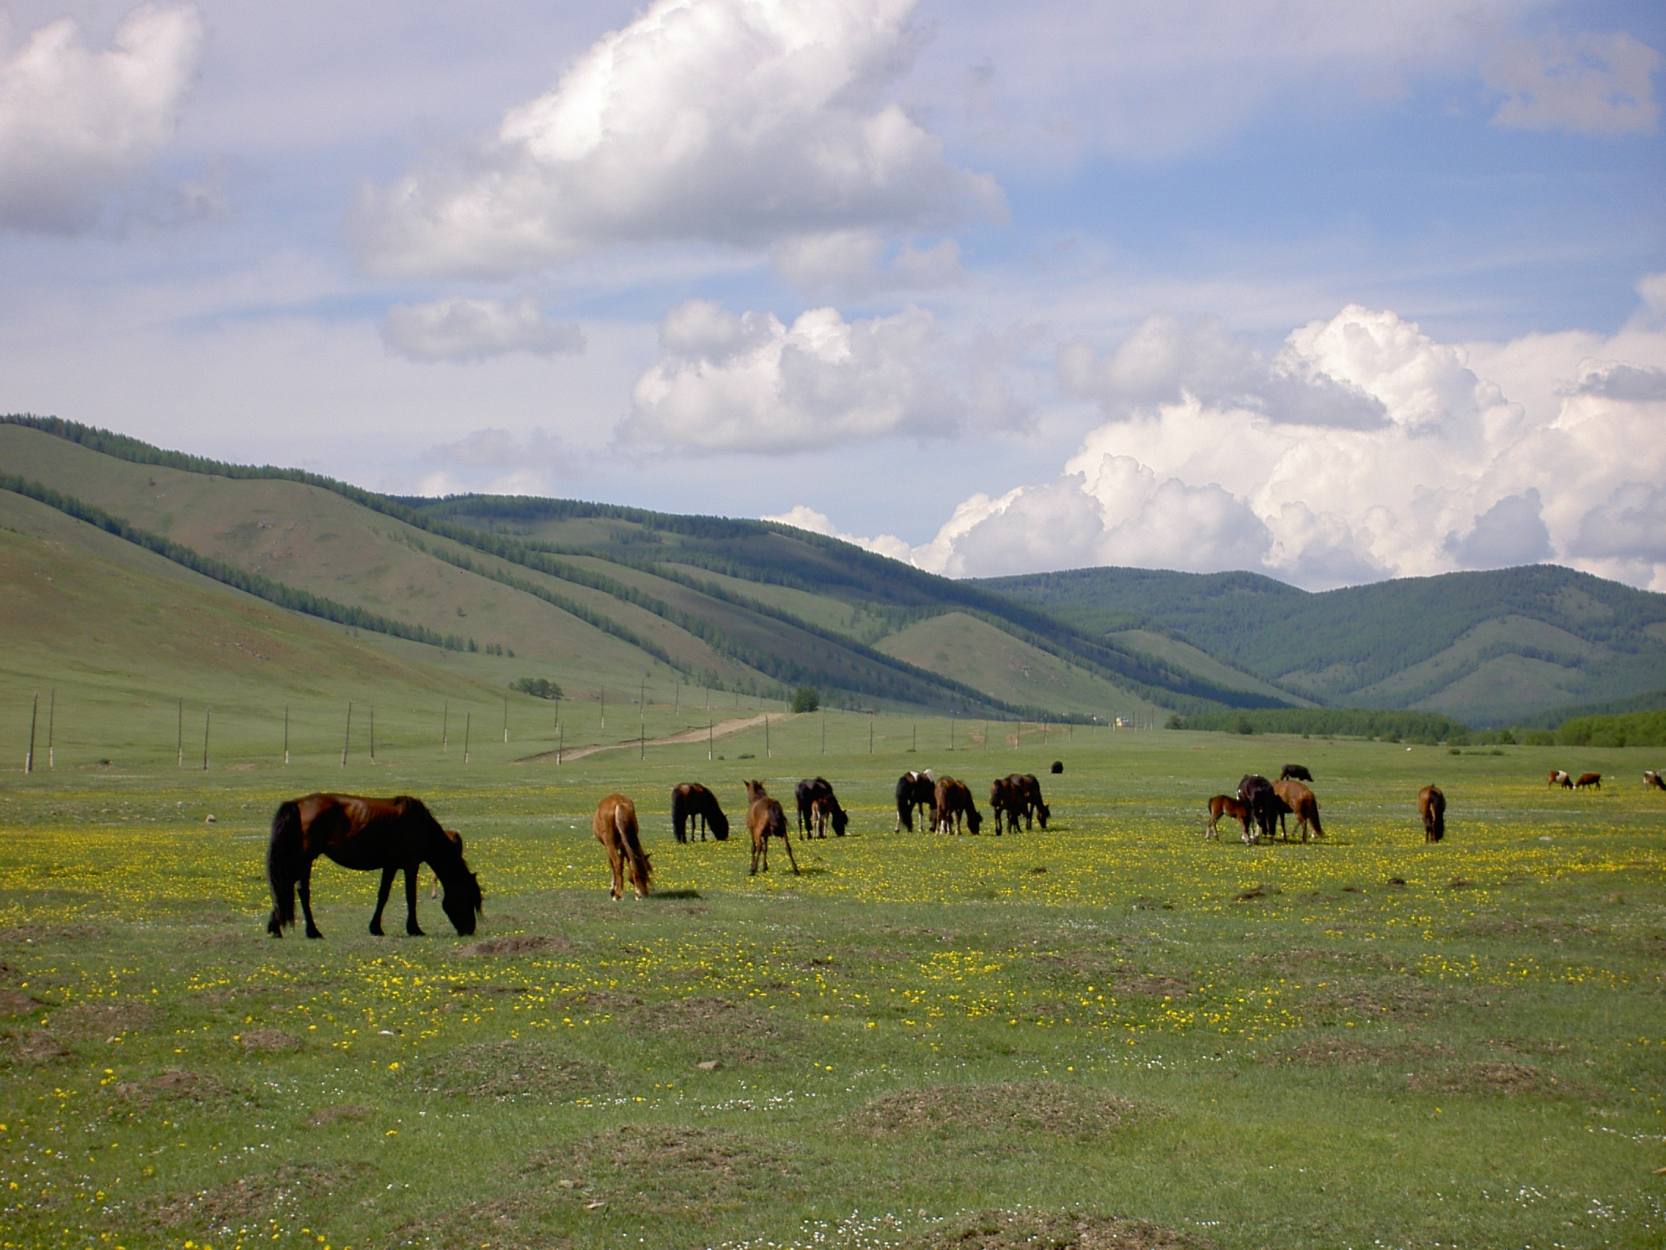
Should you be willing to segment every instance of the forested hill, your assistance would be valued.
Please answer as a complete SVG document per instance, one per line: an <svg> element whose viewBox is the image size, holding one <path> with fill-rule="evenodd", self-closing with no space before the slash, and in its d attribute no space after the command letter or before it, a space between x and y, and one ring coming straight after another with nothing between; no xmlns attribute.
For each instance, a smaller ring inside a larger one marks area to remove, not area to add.
<svg viewBox="0 0 1666 1250"><path fill-rule="evenodd" d="M1450 574L1311 593L1251 573L1192 574L1106 568L982 580L976 585L1028 601L1097 636L1116 640L1146 630L1173 635L1222 660L1327 705L1429 709L1476 725L1529 719L1549 708L1611 701L1666 687L1666 597L1556 566L1540 565L1484 572Z"/></svg>

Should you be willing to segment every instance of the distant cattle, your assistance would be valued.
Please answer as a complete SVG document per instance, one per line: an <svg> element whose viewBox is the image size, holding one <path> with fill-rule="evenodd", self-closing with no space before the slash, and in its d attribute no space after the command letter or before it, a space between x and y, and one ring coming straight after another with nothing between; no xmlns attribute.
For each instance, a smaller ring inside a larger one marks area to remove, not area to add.
<svg viewBox="0 0 1666 1250"><path fill-rule="evenodd" d="M1600 789L1601 783L1601 773L1587 772L1579 776L1573 783L1575 789Z"/></svg>
<svg viewBox="0 0 1666 1250"><path fill-rule="evenodd" d="M1304 843L1308 841L1308 831L1310 826L1314 837L1322 839L1325 835L1320 819L1318 805L1312 790L1300 781L1292 780L1281 780L1273 785L1275 793L1291 815L1296 817L1296 831ZM1279 821L1282 829L1284 825L1284 813L1280 813Z"/></svg>
<svg viewBox="0 0 1666 1250"><path fill-rule="evenodd" d="M1438 786L1430 784L1423 787L1418 794L1418 806L1425 832L1425 843L1436 843L1442 840L1445 832L1444 817L1446 802L1444 794Z"/></svg>
<svg viewBox="0 0 1666 1250"><path fill-rule="evenodd" d="M671 794L671 807L675 838L678 843L692 841L695 820L699 822L701 840L705 841L708 828L715 840L726 840L729 835L729 822L716 797L708 788L698 783L686 782L673 787Z"/></svg>
<svg viewBox="0 0 1666 1250"><path fill-rule="evenodd" d="M1554 787L1559 785L1564 788L1570 790L1573 786L1573 780L1568 772L1558 769L1551 769L1548 775L1548 787Z"/></svg>
<svg viewBox="0 0 1666 1250"><path fill-rule="evenodd" d="M761 859L763 870L767 872L767 851L769 838L777 838L785 848L795 875L800 873L790 843L788 825L781 804L767 793L762 781L749 780L744 783L749 803L747 822L752 844L750 875L756 875Z"/></svg>
<svg viewBox="0 0 1666 1250"><path fill-rule="evenodd" d="M801 835L825 838L827 824L831 821L836 836L844 837L848 826L848 815L838 802L831 785L825 778L818 777L800 781L794 790Z"/></svg>
<svg viewBox="0 0 1666 1250"><path fill-rule="evenodd" d="M1250 810L1248 805L1231 796L1225 795L1214 795L1208 801L1210 817L1205 836L1219 839L1218 820L1224 815L1240 821L1243 839L1246 843L1250 841Z"/></svg>
<svg viewBox="0 0 1666 1250"><path fill-rule="evenodd" d="M922 771L908 771L898 778L895 790L897 821L894 832L906 828L913 832L916 812L924 822L929 820L928 813L933 809L935 802L935 782L930 769Z"/></svg>
<svg viewBox="0 0 1666 1250"><path fill-rule="evenodd" d="M944 777L937 780L935 795L933 826L936 831L959 833L961 820L964 816L969 831L974 835L980 832L982 818L975 806L969 788L951 777Z"/></svg>
<svg viewBox="0 0 1666 1250"><path fill-rule="evenodd" d="M1311 784L1313 780L1312 774L1307 767L1299 764L1285 764L1281 772L1280 780L1297 780Z"/></svg>
<svg viewBox="0 0 1666 1250"><path fill-rule="evenodd" d="M1666 782L1658 770L1645 770L1643 776L1645 787L1666 790Z"/></svg>

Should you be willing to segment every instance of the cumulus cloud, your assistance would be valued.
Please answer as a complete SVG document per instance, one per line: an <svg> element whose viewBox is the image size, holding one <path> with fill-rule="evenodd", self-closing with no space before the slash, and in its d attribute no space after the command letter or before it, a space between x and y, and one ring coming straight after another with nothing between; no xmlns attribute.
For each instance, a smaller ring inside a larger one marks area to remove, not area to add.
<svg viewBox="0 0 1666 1250"><path fill-rule="evenodd" d="M1503 48L1482 68L1486 85L1503 97L1492 121L1499 126L1531 130L1553 130L1593 134L1649 133L1654 130L1659 116L1652 81L1661 64L1661 53L1624 32L1616 33L1585 33L1569 38L1554 36L1535 42L1516 41Z"/></svg>
<svg viewBox="0 0 1666 1250"><path fill-rule="evenodd" d="M919 291L954 285L964 278L957 244L949 239L927 247L904 245L889 250L883 237L875 230L856 229L797 236L780 242L771 253L776 271L799 291L812 296L871 296L882 292Z"/></svg>
<svg viewBox="0 0 1666 1250"><path fill-rule="evenodd" d="M398 305L390 310L380 329L385 346L396 354L420 362L473 362L517 352L545 355L582 352L585 338L576 325L550 323L532 297L526 295L516 300L452 299L416 305Z"/></svg>
<svg viewBox="0 0 1666 1250"><path fill-rule="evenodd" d="M754 247L846 229L938 230L974 215L1002 212L1001 192L991 178L959 169L945 159L941 143L886 92L908 64L919 34L908 20L915 0L867 0L831 5L768 0L659 0L624 29L605 35L574 63L549 93L508 110L491 137L363 195L357 220L366 260L382 272L496 275L556 264L597 245L662 240L700 240Z"/></svg>
<svg viewBox="0 0 1666 1250"><path fill-rule="evenodd" d="M843 532L837 529L825 514L804 505L797 505L782 514L761 516L760 520L785 525L841 540L895 559L906 561L911 558L912 550L909 544L898 536L884 534L869 538Z"/></svg>
<svg viewBox="0 0 1666 1250"><path fill-rule="evenodd" d="M1608 340L1580 333L1470 349L1442 342L1392 311L1351 307L1293 330L1276 354L1259 356L1219 326L1152 320L1104 352L1078 345L1059 353L1061 385L1101 400L1107 420L1089 432L1053 479L964 500L931 540L910 549L913 564L958 576L1104 564L1196 570L1254 568L1312 588L1554 559L1603 575L1666 591L1666 395L1666 332L1644 313ZM1324 422L1290 414L1289 386L1306 387L1295 410L1330 387L1356 406L1369 400L1378 419ZM1531 398L1514 402L1517 385Z"/></svg>
<svg viewBox="0 0 1666 1250"><path fill-rule="evenodd" d="M731 313L710 302L695 300L672 309L661 328L663 359L640 377L634 388L632 410L619 431L624 443L699 451L794 451L892 435L941 436L952 432L987 400L969 396L945 370L945 359L953 356L930 312L914 307L889 316L847 321L833 308L811 309L787 325L768 312Z"/></svg>
<svg viewBox="0 0 1666 1250"><path fill-rule="evenodd" d="M194 5L147 4L134 9L116 28L111 47L98 52L88 48L74 19L64 18L37 29L15 48L8 47L4 22L0 19L0 226L47 232L69 232L85 228L97 221L109 194L127 183L156 157L171 135L198 68L204 38L203 20Z"/></svg>

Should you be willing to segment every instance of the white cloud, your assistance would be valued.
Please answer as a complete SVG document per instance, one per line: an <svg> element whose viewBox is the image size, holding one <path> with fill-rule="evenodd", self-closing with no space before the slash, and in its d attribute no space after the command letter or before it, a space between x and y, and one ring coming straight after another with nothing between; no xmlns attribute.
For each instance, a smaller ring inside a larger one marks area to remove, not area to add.
<svg viewBox="0 0 1666 1250"><path fill-rule="evenodd" d="M550 323L531 295L512 301L481 299L451 299L417 305L398 305L390 310L381 327L382 340L390 350L409 359L425 362L448 361L479 361L516 352L546 355L582 352L585 338L575 325Z"/></svg>
<svg viewBox="0 0 1666 1250"><path fill-rule="evenodd" d="M669 312L660 334L666 356L639 378L634 389L632 411L620 430L625 443L700 451L798 452L892 435L939 436L953 432L984 401L969 396L943 371L954 350L943 342L932 314L914 307L889 316L848 322L833 308L807 310L788 325L769 313L732 314L706 301L688 301Z"/></svg>
<svg viewBox="0 0 1666 1250"><path fill-rule="evenodd" d="M1595 573L1666 591L1666 391L1666 331L1641 314L1612 338L1569 333L1468 350L1439 342L1394 312L1350 306L1331 318L1297 327L1270 361L1248 350L1218 326L1151 321L1105 353L1077 344L1059 354L1062 384L1101 399L1109 419L1090 431L1053 479L963 501L933 539L910 550L913 564L959 576L1100 564L1196 569L1255 568L1312 588L1555 559ZM1288 419L1291 379L1301 380L1308 398L1329 388L1379 406L1381 420L1352 424ZM1518 379L1528 401L1512 402Z"/></svg>
<svg viewBox="0 0 1666 1250"><path fill-rule="evenodd" d="M870 538L850 534L837 530L826 515L804 505L796 505L784 513L762 516L760 520L785 525L841 540L898 560L908 560L913 552L909 545L897 536L885 534Z"/></svg>
<svg viewBox="0 0 1666 1250"><path fill-rule="evenodd" d="M936 139L886 93L912 55L917 34L908 21L915 0L863 0L835 5L769 0L661 0L624 28L601 38L571 66L551 92L508 110L493 137L363 195L358 226L367 262L383 272L499 275L560 263L598 245L698 239L755 248L803 235L855 229L933 230L1002 208L994 180L950 165Z"/></svg>
<svg viewBox="0 0 1666 1250"><path fill-rule="evenodd" d="M1504 97L1492 120L1503 127L1542 131L1551 130L1593 134L1652 133L1659 117L1651 80L1663 61L1659 52L1626 33L1585 33L1569 38L1553 36L1535 42L1515 41L1496 53L1482 69L1487 86Z"/></svg>
<svg viewBox="0 0 1666 1250"><path fill-rule="evenodd" d="M804 294L817 297L840 296L869 296L883 292L921 291L953 285L964 279L957 243L947 239L929 247L899 246L887 254L886 242L876 230L852 229L792 237L779 243L772 251L772 263L783 278Z"/></svg>
<svg viewBox="0 0 1666 1250"><path fill-rule="evenodd" d="M67 17L38 28L16 48L8 48L4 23L0 20L0 227L70 233L96 222L110 193L122 187L155 158L171 136L200 61L204 36L202 17L193 5L151 4L135 8L118 26L109 50L89 50L75 21Z"/></svg>

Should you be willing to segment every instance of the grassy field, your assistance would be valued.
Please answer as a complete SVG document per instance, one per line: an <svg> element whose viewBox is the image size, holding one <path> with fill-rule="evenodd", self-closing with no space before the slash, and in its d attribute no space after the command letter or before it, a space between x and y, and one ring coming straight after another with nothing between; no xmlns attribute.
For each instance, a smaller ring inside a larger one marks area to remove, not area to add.
<svg viewBox="0 0 1666 1250"><path fill-rule="evenodd" d="M707 744L606 752L566 764L515 762L530 746L493 742L465 766L456 740L392 730L375 763L322 737L285 769L268 746L179 770L169 723L161 747L99 763L85 751L26 778L8 753L0 793L0 1247L973 1247L1650 1247L1666 1237L1666 795L1640 788L1652 752L1514 748L1484 751L1282 738L1029 727L1015 746L1001 727L879 718L870 755L867 717L830 716L793 719ZM487 897L481 932L459 939L422 887L423 938L368 936L376 880L321 862L313 895L325 941L266 937L265 837L276 802L314 788L423 795L444 823L462 830ZM739 817L742 778L763 777L777 796L816 773L832 778L853 817L851 837L796 844L802 876L773 853L768 874L748 879L744 842L674 844L667 823L668 786L699 778ZM905 766L964 776L985 811L989 778L1017 770L1041 774L1053 827L998 838L892 833L891 783ZM1257 847L1201 839L1204 798L1293 759L1313 768L1327 839ZM616 788L636 797L656 874L652 899L614 904L588 819L597 798ZM1437 780L1450 798L1448 841L1424 847L1413 796ZM1549 766L1606 774L1601 793L1548 791Z"/></svg>

